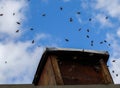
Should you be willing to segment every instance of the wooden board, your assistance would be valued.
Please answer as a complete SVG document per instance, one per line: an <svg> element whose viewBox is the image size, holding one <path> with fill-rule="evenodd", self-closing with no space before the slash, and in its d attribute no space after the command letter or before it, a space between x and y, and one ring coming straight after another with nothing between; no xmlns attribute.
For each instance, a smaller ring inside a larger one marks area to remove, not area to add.
<svg viewBox="0 0 120 88"><path fill-rule="evenodd" d="M61 76L61 73L58 65L57 58L56 56L50 56L52 65L53 66L54 76L55 74L56 84L59 85L64 85L63 80Z"/></svg>
<svg viewBox="0 0 120 88"><path fill-rule="evenodd" d="M83 64L82 62L71 60L63 60L65 59L59 61L59 65L63 81L65 85L80 85L95 84L105 84L104 81L102 73L101 69L102 70L99 65L96 65L92 64L94 65L87 64Z"/></svg>
<svg viewBox="0 0 120 88"><path fill-rule="evenodd" d="M48 85L56 85L55 77L54 74L51 62L50 58L48 57L47 61L44 68L39 81L38 84L39 85L43 86L43 85L47 86Z"/></svg>
<svg viewBox="0 0 120 88"><path fill-rule="evenodd" d="M113 81L111 76L105 63L102 58L100 61L100 63L102 71L103 78L105 83L108 84L114 83L113 82Z"/></svg>
<svg viewBox="0 0 120 88"><path fill-rule="evenodd" d="M112 79L106 66L105 62L103 60L97 61L84 59L84 57L83 56L81 60L80 58L82 57L78 57L62 56L63 57L53 55L49 55L43 70L39 81L38 85L84 85L101 84L109 84L113 83Z"/></svg>

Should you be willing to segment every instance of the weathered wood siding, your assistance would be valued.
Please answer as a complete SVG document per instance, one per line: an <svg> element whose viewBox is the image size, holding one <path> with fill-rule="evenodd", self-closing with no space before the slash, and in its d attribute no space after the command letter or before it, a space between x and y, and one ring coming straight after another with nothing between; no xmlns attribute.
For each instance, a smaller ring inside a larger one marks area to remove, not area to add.
<svg viewBox="0 0 120 88"><path fill-rule="evenodd" d="M54 73L57 86L58 85L64 85L63 81L60 70L58 64L57 57L55 56L51 56L50 55L51 61L53 68Z"/></svg>
<svg viewBox="0 0 120 88"><path fill-rule="evenodd" d="M108 69L106 65L103 60L102 58L100 61L101 68L102 70L101 69L103 77L105 83L108 84L113 83L113 81Z"/></svg>
<svg viewBox="0 0 120 88"><path fill-rule="evenodd" d="M105 83L103 77L102 73L101 69L102 70L98 64L98 66L96 65L92 65L82 64L82 62L75 61L73 60L68 60L70 61L62 60L64 61L59 61L59 65L63 80L65 85L82 85L86 84L84 85L93 84L103 84Z"/></svg>
<svg viewBox="0 0 120 88"><path fill-rule="evenodd" d="M85 55L81 57L82 56L76 55L67 55L69 54L64 55L60 55L58 56L53 54L49 54L51 55L48 55L47 60L41 75L39 80L38 85L69 85L86 85L103 84L113 84L113 82L110 74L104 60L101 59L94 59L98 57L91 58L94 57L90 55L90 57L85 56Z"/></svg>
<svg viewBox="0 0 120 88"><path fill-rule="evenodd" d="M54 73L53 69L50 58L48 58L42 73L40 77L40 79L38 83L38 85L42 85L40 86L47 85L45 86L50 85L56 85L56 82Z"/></svg>

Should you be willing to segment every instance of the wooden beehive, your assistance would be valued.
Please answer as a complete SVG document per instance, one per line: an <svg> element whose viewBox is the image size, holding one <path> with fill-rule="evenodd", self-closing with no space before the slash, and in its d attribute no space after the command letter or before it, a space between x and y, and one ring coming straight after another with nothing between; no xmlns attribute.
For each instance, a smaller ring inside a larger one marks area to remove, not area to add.
<svg viewBox="0 0 120 88"><path fill-rule="evenodd" d="M38 85L74 85L84 85L101 84L109 84L113 83L113 81L106 65L107 61L109 57L109 56L108 52L104 51L95 51L91 50L75 49L70 49L52 48L47 48L45 52L43 54L37 69L33 82L33 84Z"/></svg>

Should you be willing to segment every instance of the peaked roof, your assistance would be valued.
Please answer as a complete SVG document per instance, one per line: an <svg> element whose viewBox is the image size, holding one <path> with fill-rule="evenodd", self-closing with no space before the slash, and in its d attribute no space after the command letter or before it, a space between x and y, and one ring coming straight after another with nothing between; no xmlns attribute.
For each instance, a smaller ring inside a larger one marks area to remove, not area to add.
<svg viewBox="0 0 120 88"><path fill-rule="evenodd" d="M33 80L33 84L37 85L38 82L43 69L45 64L47 60L47 58L49 55L53 55L65 57L71 57L80 56L80 57L85 59L82 60L87 60L89 63L89 61L93 61L93 63L95 63L99 60L102 59L106 62L104 63L107 63L109 57L109 53L106 51L102 51L92 50L80 49L66 48L46 48L43 53L40 61L38 65L38 67L35 75Z"/></svg>

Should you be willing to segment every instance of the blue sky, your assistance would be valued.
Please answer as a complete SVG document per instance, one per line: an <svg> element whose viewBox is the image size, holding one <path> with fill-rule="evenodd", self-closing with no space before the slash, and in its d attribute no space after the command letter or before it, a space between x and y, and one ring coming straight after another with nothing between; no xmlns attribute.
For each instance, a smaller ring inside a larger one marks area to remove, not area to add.
<svg viewBox="0 0 120 88"><path fill-rule="evenodd" d="M120 69L119 71L120 66L119 61L120 63L120 54L119 56L120 50L120 28L119 24L120 20L120 14L119 10L120 6L120 1L118 0L113 0L115 1L109 0L29 0L31 1L25 0L0 0L0 14L4 14L0 17L0 63L1 61L0 68L0 84L23 83L31 83L32 81L38 64L42 53L45 47L51 47L74 48L83 49L100 50L109 51L110 57L108 64L110 66L109 69L112 76L114 80L114 83L119 84L120 84ZM16 23L16 22L20 22L20 25ZM70 22L70 17L72 20L72 22ZM65 39L68 39L69 41L65 41ZM93 41L92 45L91 47L91 41ZM77 12L81 12L78 15ZM32 28L34 30L29 30ZM62 7L62 10L59 9ZM34 40L34 43L31 42ZM45 14L45 16L41 15ZM19 32L15 31L19 30ZM111 61L115 60L115 62ZM116 76L118 73L118 77ZM91 19L91 21L88 20ZM86 37L89 36L89 38ZM15 13L14 15L12 14ZM114 74L113 72L114 69Z"/></svg>

